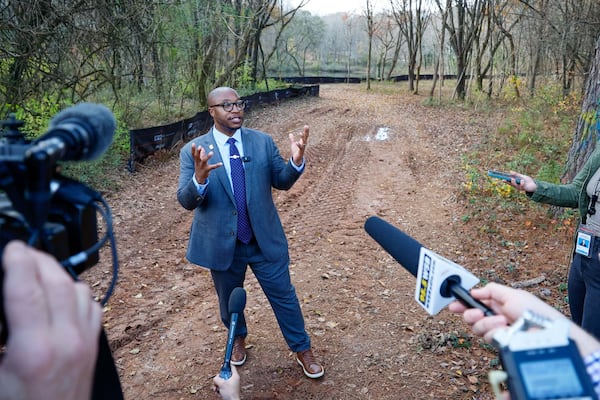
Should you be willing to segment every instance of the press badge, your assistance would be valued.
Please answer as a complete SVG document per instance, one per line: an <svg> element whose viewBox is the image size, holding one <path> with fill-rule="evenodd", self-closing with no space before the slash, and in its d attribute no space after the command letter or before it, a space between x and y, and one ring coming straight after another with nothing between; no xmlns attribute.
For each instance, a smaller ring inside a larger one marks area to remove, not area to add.
<svg viewBox="0 0 600 400"><path fill-rule="evenodd" d="M575 252L586 257L590 257L591 245L592 241L592 237L591 235L580 230L578 230L577 235L576 245Z"/></svg>

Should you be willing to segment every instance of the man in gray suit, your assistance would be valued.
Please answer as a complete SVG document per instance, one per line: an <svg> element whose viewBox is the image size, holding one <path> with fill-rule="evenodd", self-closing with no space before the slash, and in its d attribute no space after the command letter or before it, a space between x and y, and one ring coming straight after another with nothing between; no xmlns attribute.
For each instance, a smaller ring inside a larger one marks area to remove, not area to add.
<svg viewBox="0 0 600 400"><path fill-rule="evenodd" d="M272 189L289 190L304 171L304 153L310 130L306 125L299 139L290 134L291 160L283 160L272 138L265 133L242 127L245 103L234 89L222 87L213 90L208 96L208 108L215 124L208 133L189 142L182 149L180 155L180 172L177 195L178 200L183 207L194 212L186 258L192 263L210 269L219 302L221 320L227 328L231 325L228 307L229 296L235 287L243 287L247 265L251 268L271 305L284 338L308 378L323 377L324 369L312 353L310 338L305 330L304 320L296 293L290 279L288 246L286 237L272 197ZM245 319L242 313L237 322L231 363L238 366L244 364L246 357L245 338L248 332Z"/></svg>

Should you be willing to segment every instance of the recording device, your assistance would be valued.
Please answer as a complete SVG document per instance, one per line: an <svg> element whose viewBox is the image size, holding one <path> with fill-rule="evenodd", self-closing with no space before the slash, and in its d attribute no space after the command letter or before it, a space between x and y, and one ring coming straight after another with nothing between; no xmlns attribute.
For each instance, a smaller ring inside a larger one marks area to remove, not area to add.
<svg viewBox="0 0 600 400"><path fill-rule="evenodd" d="M373 216L367 219L364 227L367 233L376 241L399 263L413 275L417 278L415 293L415 299L431 316L436 314L453 301L457 299L470 308L477 308L483 311L485 315L494 315L493 311L484 304L472 297L468 290L479 282L478 278L459 265L447 259L424 247L414 239L379 217Z"/></svg>
<svg viewBox="0 0 600 400"><path fill-rule="evenodd" d="M9 241L17 239L53 255L75 280L79 274L98 263L99 250L107 241L111 242L114 277L102 303L106 303L116 282L117 260L110 208L98 192L76 180L60 175L58 160L91 160L100 156L111 144L117 121L105 106L91 103L80 103L59 113L52 119L47 132L33 141L26 140L20 129L24 124L11 114L8 119L0 122L3 127L0 143L0 256ZM3 280L3 271L0 267L0 344L6 343L8 330L3 309L3 296L1 284ZM98 237L98 213L106 225L103 238Z"/></svg>
<svg viewBox="0 0 600 400"><path fill-rule="evenodd" d="M508 173L494 170L489 170L488 172L488 176L505 181L509 183L510 183L512 178L515 178L515 181L518 186L521 182L521 179L512 176Z"/></svg>
<svg viewBox="0 0 600 400"><path fill-rule="evenodd" d="M498 350L503 369L504 379L514 400L598 400L576 345L568 336L569 323L567 319L551 321L527 311L523 316L510 327L499 331L494 336L494 347ZM465 287L471 288L479 281L462 267L428 250L412 238L378 217L369 217L365 223L365 230L398 262L417 278L415 298L431 315L435 314L452 301L453 296L468 307L481 309L485 315L494 315L493 311L484 304L473 298ZM496 393L500 393L501 389L495 386Z"/></svg>
<svg viewBox="0 0 600 400"><path fill-rule="evenodd" d="M231 363L230 365L234 342L236 326L239 315L243 312L246 302L246 293L244 289L240 287L235 287L229 297L228 309L230 316L230 325L229 329L224 362L220 370L219 375L222 378L226 380L232 377Z"/></svg>
<svg viewBox="0 0 600 400"><path fill-rule="evenodd" d="M493 337L493 346L498 349L503 368L506 373L506 381L512 400L544 400L548 399L571 400L587 400L598 399L580 354L575 343L569 338L568 333L570 322L565 318L552 321L528 311L509 328L497 331Z"/></svg>

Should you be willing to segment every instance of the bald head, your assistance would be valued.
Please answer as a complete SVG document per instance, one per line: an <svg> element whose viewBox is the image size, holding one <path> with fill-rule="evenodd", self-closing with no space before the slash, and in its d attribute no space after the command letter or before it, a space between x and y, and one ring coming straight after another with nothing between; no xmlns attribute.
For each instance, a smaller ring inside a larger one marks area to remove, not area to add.
<svg viewBox="0 0 600 400"><path fill-rule="evenodd" d="M229 87L218 87L210 92L207 97L208 111L213 119L216 129L221 132L229 136L233 135L243 124L245 104L239 105L235 105L241 99L236 91Z"/></svg>
<svg viewBox="0 0 600 400"><path fill-rule="evenodd" d="M207 102L209 106L212 105L221 103L221 99L234 99L230 101L232 101L239 98L237 91L229 87L217 87L210 92L207 97Z"/></svg>

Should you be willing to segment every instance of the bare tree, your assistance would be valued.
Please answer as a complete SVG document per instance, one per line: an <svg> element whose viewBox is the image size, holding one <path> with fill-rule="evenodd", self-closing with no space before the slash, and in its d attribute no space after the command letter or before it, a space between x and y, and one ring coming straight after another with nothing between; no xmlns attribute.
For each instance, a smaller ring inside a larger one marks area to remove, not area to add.
<svg viewBox="0 0 600 400"><path fill-rule="evenodd" d="M375 25L373 13L373 6L370 0L366 0L366 6L364 11L364 15L366 19L366 30L368 37L368 43L367 66L366 76L367 86L367 90L371 90L371 72L372 52L372 48L373 38L375 30Z"/></svg>
<svg viewBox="0 0 600 400"><path fill-rule="evenodd" d="M346 76L348 81L350 79L351 67L353 51L354 37L353 33L354 29L354 21L351 15L345 14L341 17L344 23L346 41Z"/></svg>
<svg viewBox="0 0 600 400"><path fill-rule="evenodd" d="M535 93L537 78L540 73L543 55L549 44L549 36L545 33L550 30L547 24L544 20L543 14L535 13L535 9L526 5L522 15L524 16L522 30L525 37L523 46L527 52L528 61L527 66L528 88L529 94L532 98ZM547 9L546 3L553 0L538 0L538 6L542 11Z"/></svg>
<svg viewBox="0 0 600 400"><path fill-rule="evenodd" d="M0 71L0 95L3 101L0 111L4 113L18 105L24 106L28 99L38 99L38 104L49 99L59 104L67 94L77 92L84 86L98 88L107 82L108 71L101 69L97 62L100 54L111 49L107 40L104 17L109 5L101 2L91 9L87 5L77 2L62 2L13 0L0 2L0 38L2 42L0 53L4 67Z"/></svg>
<svg viewBox="0 0 600 400"><path fill-rule="evenodd" d="M588 50L594 46L594 42L600 30L600 3L596 0L519 0L526 10L524 12L529 22L533 24L533 31L535 35L531 37L534 47L533 54L533 67L530 74L533 78L542 66L542 56L545 55L554 64L545 66L554 72L561 82L565 96L569 93L573 85L573 81L576 76L582 76L587 72L590 60ZM533 93L534 84L530 83L530 92Z"/></svg>
<svg viewBox="0 0 600 400"><path fill-rule="evenodd" d="M393 16L405 40L408 50L408 70L409 90L414 93L418 93L418 81L420 74L420 69L422 62L422 41L425 30L430 20L430 13L426 7L424 7L423 0L390 0Z"/></svg>
<svg viewBox="0 0 600 400"><path fill-rule="evenodd" d="M252 67L252 86L257 81L258 73L258 58L260 52L262 63L262 78L268 85L267 76L267 68L271 58L277 49L279 41L281 40L283 33L291 22L293 21L298 11L305 5L307 0L302 0L296 7L289 10L285 9L283 0L270 0L272 5L270 11L264 13L257 22L253 46ZM274 42L271 52L265 55L262 43L262 37L263 33L273 27L276 31Z"/></svg>
<svg viewBox="0 0 600 400"><path fill-rule="evenodd" d="M480 46L489 50L487 53L487 60L483 62L483 54L478 52L476 65L477 69L477 86L479 90L483 90L483 79L490 74L497 51L506 39L509 44L509 73L516 97L520 97L520 93L518 84L517 57L517 49L512 31L521 20L522 14L518 12L518 5L511 1L503 0L491 0L489 11L489 21L493 21L493 25L488 22L488 26L485 32L485 43L490 42L487 46ZM493 80L490 76L489 83L488 97L492 95L492 84Z"/></svg>
<svg viewBox="0 0 600 400"><path fill-rule="evenodd" d="M375 37L381 46L378 46L380 53L379 53L377 70L379 79L390 80L396 64L401 47L403 43L401 36L392 17L386 13L382 13L378 28L375 32ZM389 67L386 72L386 66L390 63ZM388 56L391 52L391 57Z"/></svg>
<svg viewBox="0 0 600 400"><path fill-rule="evenodd" d="M460 100L465 100L469 61L472 54L474 42L479 36L483 21L488 5L488 0L452 0L451 7L447 8L448 16L446 20L445 27L449 34L449 42L455 54L457 66L456 68L457 82L455 91L456 95ZM440 12L444 12L445 7L441 4L441 0L435 0Z"/></svg>
<svg viewBox="0 0 600 400"><path fill-rule="evenodd" d="M261 42L261 49L267 49L267 54L264 58L263 73L266 77L267 66L273 68L273 59L278 60L277 67L278 71L289 69L290 61L296 70L295 72L301 76L305 74L306 61L310 54L314 59L318 54L317 50L323 39L325 31L325 26L323 21L320 17L311 15L309 11L298 10L288 22L279 24L274 24L266 29L266 34Z"/></svg>
<svg viewBox="0 0 600 400"><path fill-rule="evenodd" d="M448 15L448 10L450 9L452 0L446 0L446 3L443 9L441 20L441 28L439 44L439 52L435 62L433 77L433 83L429 94L429 98L433 99L437 83L440 77L440 67L442 67L442 71L441 75L444 76L444 68L443 70L444 60L445 36L446 30L445 28Z"/></svg>

